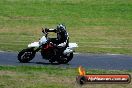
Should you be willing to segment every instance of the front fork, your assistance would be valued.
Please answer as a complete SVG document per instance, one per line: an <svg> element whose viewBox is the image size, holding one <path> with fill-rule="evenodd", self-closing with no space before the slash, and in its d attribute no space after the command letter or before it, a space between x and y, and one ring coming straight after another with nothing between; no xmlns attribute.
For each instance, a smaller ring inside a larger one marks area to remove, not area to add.
<svg viewBox="0 0 132 88"><path fill-rule="evenodd" d="M33 51L37 52L41 49L40 47L36 49Z"/></svg>

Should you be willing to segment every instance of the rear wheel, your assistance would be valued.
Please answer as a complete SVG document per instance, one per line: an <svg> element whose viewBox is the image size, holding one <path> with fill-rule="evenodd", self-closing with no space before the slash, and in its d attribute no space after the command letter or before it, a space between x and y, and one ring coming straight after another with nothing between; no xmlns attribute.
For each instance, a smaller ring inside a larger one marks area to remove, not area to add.
<svg viewBox="0 0 132 88"><path fill-rule="evenodd" d="M73 57L73 53L68 54L63 56L59 56L61 57L56 61L60 64L66 64L70 61L71 61Z"/></svg>
<svg viewBox="0 0 132 88"><path fill-rule="evenodd" d="M18 56L18 60L23 63L26 63L33 59L35 57L35 53L32 48L26 48L28 49L23 49L23 50L19 52Z"/></svg>

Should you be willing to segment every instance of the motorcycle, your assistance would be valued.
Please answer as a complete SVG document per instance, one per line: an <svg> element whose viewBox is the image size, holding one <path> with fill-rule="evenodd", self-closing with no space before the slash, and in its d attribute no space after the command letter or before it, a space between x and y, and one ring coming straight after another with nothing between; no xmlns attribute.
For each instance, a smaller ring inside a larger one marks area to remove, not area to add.
<svg viewBox="0 0 132 88"><path fill-rule="evenodd" d="M25 49L24 49L18 53L18 60L22 63L26 63L32 60L35 56L36 52L39 52L40 50L43 59L48 60L49 60L50 63L57 62L60 64L66 64L70 61L72 60L73 56L73 52L75 52L75 48L78 47L77 43L69 43L69 46L64 50L62 54L58 56L57 53L58 55L57 51L58 53L59 49L60 48L55 48L55 47L53 43L51 41L52 38L49 38L48 33L43 32L45 35L40 38L38 42L34 42L27 45L29 46ZM59 45L57 46L59 47Z"/></svg>

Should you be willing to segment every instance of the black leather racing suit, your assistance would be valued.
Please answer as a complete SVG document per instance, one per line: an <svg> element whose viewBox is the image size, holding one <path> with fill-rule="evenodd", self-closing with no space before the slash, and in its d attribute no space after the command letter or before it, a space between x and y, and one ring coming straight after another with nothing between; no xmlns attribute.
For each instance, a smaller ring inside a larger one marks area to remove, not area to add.
<svg viewBox="0 0 132 88"><path fill-rule="evenodd" d="M57 56L60 56L63 52L68 46L69 42L69 36L66 30L60 31L62 32L57 32L57 29L45 29L45 32L53 32L57 33L57 38L55 39L51 39L51 43L52 41L55 45L56 43L56 45L59 50L57 53Z"/></svg>

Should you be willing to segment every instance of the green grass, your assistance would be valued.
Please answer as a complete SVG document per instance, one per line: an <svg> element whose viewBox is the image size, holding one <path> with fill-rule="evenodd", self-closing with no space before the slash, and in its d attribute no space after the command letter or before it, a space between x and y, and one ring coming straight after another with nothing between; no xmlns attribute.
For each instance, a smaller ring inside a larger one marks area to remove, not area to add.
<svg viewBox="0 0 132 88"><path fill-rule="evenodd" d="M24 48L26 48L28 43L36 41L42 36L41 31L41 27L55 28L57 24L62 23L66 24L68 31L70 35L70 42L77 42L79 45L76 52L89 53L110 53L131 54L132 52L132 1L130 0L0 0L0 50L9 51L19 51ZM18 66L19 67L13 66L0 66L0 88L81 88L76 83L76 77L78 74L77 68L64 68L48 66ZM104 84L98 84L92 85L92 84L81 86L84 88L132 88L132 83L128 84L110 84L112 85ZM92 74L104 74L113 73L118 74L116 73L122 74L126 73L132 74L132 71L126 70L122 71L116 70L95 70L87 69L87 73Z"/></svg>
<svg viewBox="0 0 132 88"><path fill-rule="evenodd" d="M78 74L78 72L77 68L65 68L57 67L45 66L0 66L0 88L80 88L80 87L76 82L76 78ZM130 84L96 84L90 84L82 86L82 88L116 88L131 88L132 86L131 82ZM90 74L124 74L132 74L132 71L126 70L121 71L119 70L95 70L87 69L87 73Z"/></svg>
<svg viewBox="0 0 132 88"><path fill-rule="evenodd" d="M65 23L67 27L67 29L70 35L70 41L73 42L77 42L79 45L77 52L90 53L110 53L131 54L132 52L132 39L131 41L132 35L132 2L131 0L76 0L0 0L0 50L9 51L19 51L24 48L28 46L26 45L31 42L36 41L41 37L41 27L55 28L58 23Z"/></svg>

